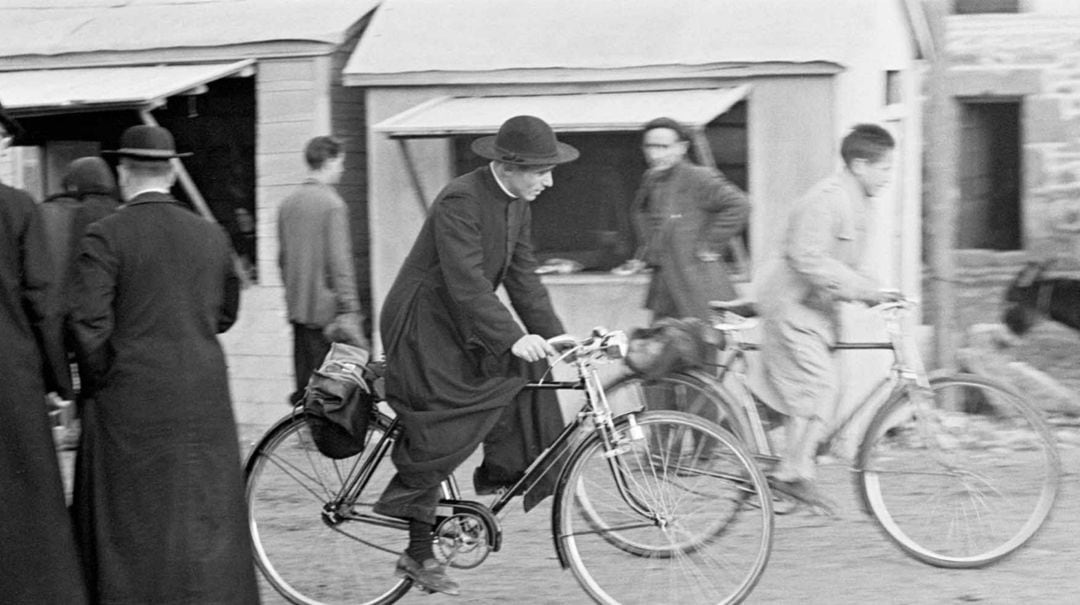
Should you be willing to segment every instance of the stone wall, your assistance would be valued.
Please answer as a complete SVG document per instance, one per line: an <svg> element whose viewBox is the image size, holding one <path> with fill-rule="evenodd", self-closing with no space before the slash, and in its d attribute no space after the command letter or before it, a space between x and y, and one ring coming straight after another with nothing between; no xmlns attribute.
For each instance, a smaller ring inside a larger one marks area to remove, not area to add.
<svg viewBox="0 0 1080 605"><path fill-rule="evenodd" d="M950 66L949 76L955 96L1020 96L1023 104L1022 137L1023 184L1022 189L1024 249L1033 256L1080 258L1080 17L1060 14L1020 13L950 17L947 24L948 37L946 53Z"/></svg>
<svg viewBox="0 0 1080 605"><path fill-rule="evenodd" d="M1025 12L1016 14L955 15L947 18L945 57L949 64L947 85L951 96L959 100L982 98L1019 99L1022 105L1021 125L1022 165L1022 251L956 250L954 283L957 338L962 346L969 326L1000 320L1004 290L1028 259L1059 258L1056 272L1080 277L1080 15ZM924 271L925 319L935 318L935 302L931 297L934 274ZM933 144L933 133L927 133L927 145ZM959 134L959 123L950 132Z"/></svg>

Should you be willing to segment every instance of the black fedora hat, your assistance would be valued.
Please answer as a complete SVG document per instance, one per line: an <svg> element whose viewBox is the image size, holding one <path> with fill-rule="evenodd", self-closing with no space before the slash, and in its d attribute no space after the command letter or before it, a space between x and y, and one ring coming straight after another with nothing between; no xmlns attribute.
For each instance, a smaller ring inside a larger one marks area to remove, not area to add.
<svg viewBox="0 0 1080 605"><path fill-rule="evenodd" d="M561 164L575 160L580 156L578 150L570 145L557 141L555 134L546 122L536 116L520 115L511 118L504 122L496 135L483 137L474 141L471 146L472 150L482 157L511 164L536 166Z"/></svg>
<svg viewBox="0 0 1080 605"><path fill-rule="evenodd" d="M103 154L109 154L143 160L167 160L172 158L187 157L193 155L189 152L181 153L176 153L174 138L168 130L160 126L142 125L136 125L125 130L121 136L119 149L102 151Z"/></svg>

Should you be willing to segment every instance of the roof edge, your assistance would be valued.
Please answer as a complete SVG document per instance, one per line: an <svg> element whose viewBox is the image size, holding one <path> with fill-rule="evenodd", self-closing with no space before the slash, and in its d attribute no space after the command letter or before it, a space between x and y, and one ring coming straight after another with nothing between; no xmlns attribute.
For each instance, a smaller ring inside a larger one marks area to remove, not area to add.
<svg viewBox="0 0 1080 605"><path fill-rule="evenodd" d="M678 80L690 78L740 78L775 75L832 75L844 71L844 66L828 61L804 62L756 62L722 63L703 65L662 65L624 68L608 68L572 69L562 68L516 69L481 71L433 71L390 73L342 73L343 83L347 86L376 87L508 84L555 84L639 81Z"/></svg>
<svg viewBox="0 0 1080 605"><path fill-rule="evenodd" d="M340 45L313 42L304 44L273 42L261 42L212 47L174 47L133 51L97 51L55 54L55 55L34 54L14 55L2 57L3 66L0 71L18 71L32 69L53 69L132 66L141 64L226 62L247 59L261 60L266 59L299 58L332 55Z"/></svg>

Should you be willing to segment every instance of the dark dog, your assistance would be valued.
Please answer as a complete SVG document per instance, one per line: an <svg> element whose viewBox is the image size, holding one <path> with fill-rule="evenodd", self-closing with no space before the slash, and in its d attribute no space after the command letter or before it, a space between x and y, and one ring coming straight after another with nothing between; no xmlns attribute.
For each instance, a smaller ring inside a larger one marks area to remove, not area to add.
<svg viewBox="0 0 1080 605"><path fill-rule="evenodd" d="M1012 333L1022 336L1043 319L1050 319L1080 331L1080 280L1065 278L1044 278L1043 274L1053 261L1029 262L1019 273L1005 293L1005 309L1002 320Z"/></svg>

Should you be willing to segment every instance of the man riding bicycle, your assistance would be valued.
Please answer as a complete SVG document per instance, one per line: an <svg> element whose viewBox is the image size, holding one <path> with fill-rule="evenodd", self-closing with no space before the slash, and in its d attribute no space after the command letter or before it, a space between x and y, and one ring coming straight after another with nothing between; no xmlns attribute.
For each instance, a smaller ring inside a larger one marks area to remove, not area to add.
<svg viewBox="0 0 1080 605"><path fill-rule="evenodd" d="M872 305L896 298L892 293L883 293L867 271L867 228L872 199L884 189L891 177L895 140L889 132L874 124L859 124L843 139L840 150L844 165L838 172L813 186L791 209L781 255L764 268L756 299L762 321L762 365L781 400L769 403L785 415L785 451L772 479L775 489L829 511L832 504L816 490L816 452L835 417L838 398L838 375L831 348L836 338L838 304L848 302L862 302Z"/></svg>

